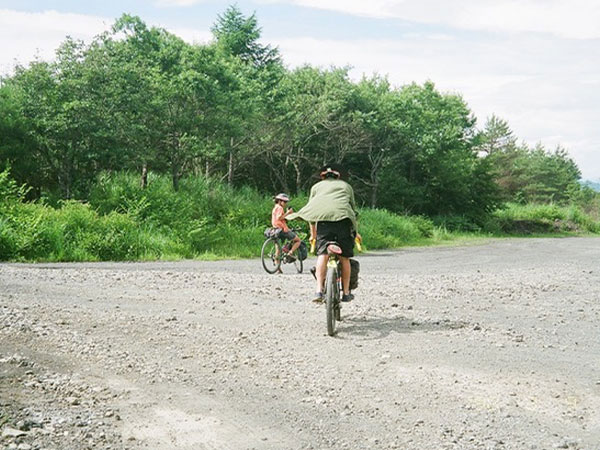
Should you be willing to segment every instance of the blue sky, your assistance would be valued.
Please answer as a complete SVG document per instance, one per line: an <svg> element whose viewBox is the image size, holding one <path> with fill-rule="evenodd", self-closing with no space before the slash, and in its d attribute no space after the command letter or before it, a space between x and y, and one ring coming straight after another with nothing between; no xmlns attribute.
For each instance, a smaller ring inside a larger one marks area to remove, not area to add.
<svg viewBox="0 0 600 450"><path fill-rule="evenodd" d="M286 64L292 68L304 63L322 66L352 66L351 76L356 79L375 73L386 75L394 85L432 80L441 91L461 94L476 116L480 127L492 113L507 120L517 137L531 145L541 142L546 148L565 147L578 164L585 178L600 182L600 1L593 0L239 0L235 3L247 15L256 12L265 43L278 46ZM161 26L191 42L204 42L210 39L210 27L231 2L202 0L82 1L0 0L0 74L9 74L17 61L24 64L36 57L52 59L54 50L67 35L89 41L124 12L138 15L149 25Z"/></svg>

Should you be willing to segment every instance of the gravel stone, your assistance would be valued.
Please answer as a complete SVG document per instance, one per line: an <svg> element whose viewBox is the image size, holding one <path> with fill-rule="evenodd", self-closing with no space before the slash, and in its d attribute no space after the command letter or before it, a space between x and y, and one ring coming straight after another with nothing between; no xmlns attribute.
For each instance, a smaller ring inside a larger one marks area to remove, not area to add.
<svg viewBox="0 0 600 450"><path fill-rule="evenodd" d="M600 238L496 239L459 247L413 248L360 255L361 272L355 300L344 306L336 337L326 335L324 307L309 301L315 284L307 269L302 275L285 265L283 275L266 275L259 260L119 263L0 264L0 448L23 449L257 449L501 449L508 450L562 448L595 449L600 441L600 398L597 359L600 349L597 331L600 318ZM311 257L304 263L308 270L316 261Z"/></svg>

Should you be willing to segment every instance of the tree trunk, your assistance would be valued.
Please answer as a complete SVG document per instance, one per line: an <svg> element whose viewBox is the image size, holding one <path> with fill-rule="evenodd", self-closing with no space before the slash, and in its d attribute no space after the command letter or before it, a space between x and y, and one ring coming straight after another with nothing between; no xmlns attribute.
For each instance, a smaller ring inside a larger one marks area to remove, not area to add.
<svg viewBox="0 0 600 450"><path fill-rule="evenodd" d="M232 186L233 182L234 163L233 146L233 139L232 137L230 142L231 146L229 155L228 170L228 174L227 178L229 187L230 186Z"/></svg>
<svg viewBox="0 0 600 450"><path fill-rule="evenodd" d="M371 195L371 208L376 208L377 202L377 197L378 185L376 180L375 179L372 186Z"/></svg>
<svg viewBox="0 0 600 450"><path fill-rule="evenodd" d="M178 132L173 132L172 137L172 146L170 150L171 154L171 158L172 180L174 190L177 191L179 190L179 180L181 173L181 167L184 160L181 157L181 143Z"/></svg>
<svg viewBox="0 0 600 450"><path fill-rule="evenodd" d="M174 161L172 164L172 179L173 187L175 191L178 191L179 187L179 171L178 166Z"/></svg>
<svg viewBox="0 0 600 450"><path fill-rule="evenodd" d="M379 181L378 178L378 173L383 163L384 159L384 149L374 152L372 144L369 147L369 160L371 164L370 175L371 197L371 208L375 208L377 204L378 188Z"/></svg>
<svg viewBox="0 0 600 450"><path fill-rule="evenodd" d="M142 168L140 184L141 188L144 189L147 187L147 177L148 179L147 170L147 164L148 163L144 162Z"/></svg>
<svg viewBox="0 0 600 450"><path fill-rule="evenodd" d="M63 168L63 172L58 174L58 180L66 200L68 200L71 198L71 179L70 175L69 168Z"/></svg>
<svg viewBox="0 0 600 450"><path fill-rule="evenodd" d="M210 165L208 159L207 159L205 163L205 178L208 179L210 175Z"/></svg>
<svg viewBox="0 0 600 450"><path fill-rule="evenodd" d="M295 188L297 193L300 190L302 181L301 175L301 170L300 166L299 161L292 161L292 164L294 168L296 176L295 184L296 184Z"/></svg>
<svg viewBox="0 0 600 450"><path fill-rule="evenodd" d="M271 176L273 190L276 191L283 189L283 192L289 192L287 180L285 173L277 162L272 161L268 155L265 159L265 164L269 167ZM277 181L279 184L278 186Z"/></svg>

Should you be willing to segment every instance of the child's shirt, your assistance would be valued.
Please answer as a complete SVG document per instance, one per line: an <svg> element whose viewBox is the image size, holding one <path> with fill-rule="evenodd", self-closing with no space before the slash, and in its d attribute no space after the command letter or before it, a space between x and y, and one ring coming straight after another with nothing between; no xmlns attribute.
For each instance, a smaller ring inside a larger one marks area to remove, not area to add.
<svg viewBox="0 0 600 450"><path fill-rule="evenodd" d="M288 232L289 230L287 223L284 217L283 217L285 212L283 208L280 204L276 204L272 211L271 223L272 227L281 228L284 232Z"/></svg>

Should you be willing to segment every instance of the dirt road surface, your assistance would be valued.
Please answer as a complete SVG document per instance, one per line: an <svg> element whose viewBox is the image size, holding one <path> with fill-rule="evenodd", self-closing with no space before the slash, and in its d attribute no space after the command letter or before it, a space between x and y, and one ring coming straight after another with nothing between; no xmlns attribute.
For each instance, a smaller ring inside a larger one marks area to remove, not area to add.
<svg viewBox="0 0 600 450"><path fill-rule="evenodd" d="M600 239L594 238L492 240L462 247L414 248L358 256L362 269L356 299L342 310L343 321L335 338L326 336L325 307L309 302L315 289L308 270L299 276L287 265L283 275L268 275L257 261L55 264L0 264L0 448L15 449L450 449L600 449Z"/></svg>

